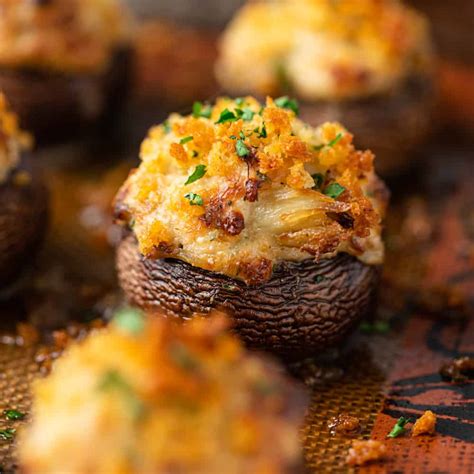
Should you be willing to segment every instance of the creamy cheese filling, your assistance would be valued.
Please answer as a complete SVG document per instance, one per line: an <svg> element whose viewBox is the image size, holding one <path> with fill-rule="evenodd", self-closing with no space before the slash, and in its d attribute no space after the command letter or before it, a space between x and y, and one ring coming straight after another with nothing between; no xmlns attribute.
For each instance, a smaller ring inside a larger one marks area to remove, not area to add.
<svg viewBox="0 0 474 474"><path fill-rule="evenodd" d="M150 258L169 257L179 258L196 266L255 283L271 276L273 264L286 260L301 261L310 258L329 258L340 252L348 252L368 264L380 264L383 259L383 244L379 232L386 201L385 188L374 173L371 153L357 151L352 144L352 136L339 124L326 124L314 129L297 119L293 110L295 104L287 98L278 99L279 107L269 98L266 108L250 97L236 101L221 98L214 108L206 108L204 117L182 117L174 114L164 125L153 128L142 146L140 167L132 173L117 196L117 215L133 229L142 254Z"/></svg>
<svg viewBox="0 0 474 474"><path fill-rule="evenodd" d="M273 94L289 90L304 100L356 98L390 91L408 76L424 72L430 68L432 53L431 43L425 19L396 0L365 0L336 2L329 0L303 0L296 2L288 1L260 1L249 3L238 12L223 35L216 70L218 78L225 89L233 94L252 93L260 95Z"/></svg>

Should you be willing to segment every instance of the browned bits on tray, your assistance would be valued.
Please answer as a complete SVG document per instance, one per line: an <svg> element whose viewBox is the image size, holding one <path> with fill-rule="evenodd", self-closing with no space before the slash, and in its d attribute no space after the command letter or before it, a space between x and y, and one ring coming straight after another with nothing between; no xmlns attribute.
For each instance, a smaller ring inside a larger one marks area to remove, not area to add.
<svg viewBox="0 0 474 474"><path fill-rule="evenodd" d="M386 447L383 442L375 440L353 440L352 446L349 450L347 458L347 463L350 465L355 465L360 466L372 462L378 461L384 458L386 454Z"/></svg>
<svg viewBox="0 0 474 474"><path fill-rule="evenodd" d="M412 429L412 436L417 436L425 434L434 434L435 430L436 422L436 415L432 411L428 410L416 421Z"/></svg>
<svg viewBox="0 0 474 474"><path fill-rule="evenodd" d="M474 358L465 356L454 360L448 363L443 365L440 369L440 375L444 380L459 384L467 382L469 378L474 376Z"/></svg>
<svg viewBox="0 0 474 474"><path fill-rule="evenodd" d="M360 421L358 418L345 413L341 413L336 416L329 419L327 424L331 434L333 435L338 434L348 434L348 435L356 433L360 430Z"/></svg>

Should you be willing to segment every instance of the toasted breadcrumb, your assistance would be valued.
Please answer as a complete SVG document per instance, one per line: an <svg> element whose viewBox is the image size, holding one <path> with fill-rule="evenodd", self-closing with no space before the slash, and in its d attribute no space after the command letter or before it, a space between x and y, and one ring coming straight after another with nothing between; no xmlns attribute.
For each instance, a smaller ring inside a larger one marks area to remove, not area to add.
<svg viewBox="0 0 474 474"><path fill-rule="evenodd" d="M429 410L424 412L424 414L417 420L413 426L412 431L412 436L417 436L425 434L434 434L435 430L436 422L436 415L431 411Z"/></svg>
<svg viewBox="0 0 474 474"><path fill-rule="evenodd" d="M19 164L21 152L31 147L31 137L20 129L18 118L14 112L10 108L7 99L3 93L0 93L0 184L7 178L12 170Z"/></svg>
<svg viewBox="0 0 474 474"><path fill-rule="evenodd" d="M347 463L350 465L356 465L358 466L383 459L386 454L386 447L383 442L375 440L353 440L352 446L349 450L347 458Z"/></svg>

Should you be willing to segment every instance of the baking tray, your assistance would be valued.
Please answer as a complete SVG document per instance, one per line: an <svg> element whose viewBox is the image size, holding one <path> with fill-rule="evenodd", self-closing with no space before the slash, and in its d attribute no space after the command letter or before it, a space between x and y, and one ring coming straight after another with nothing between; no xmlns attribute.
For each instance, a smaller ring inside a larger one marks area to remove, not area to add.
<svg viewBox="0 0 474 474"><path fill-rule="evenodd" d="M463 355L474 356L474 137L468 132L440 129L432 138L430 146L420 151L411 170L388 183L394 193L386 227L387 261L375 319L388 322L389 330L368 334L360 329L340 350L287 367L291 372L305 382L311 392L311 400L301 435L302 450L308 472L323 473L353 472L382 473L474 473L474 380L458 386L444 381L438 373L442 364ZM33 160L43 172L51 193L50 227L43 249L32 270L22 281L23 293L8 303L0 303L0 410L15 408L28 413L30 408L29 388L33 379L44 375L55 352L40 363L44 344L51 346L55 329L66 327L71 320L85 323L98 318L106 320L121 301L115 278L113 247L120 235L120 230L112 226L110 206L113 195L131 167L136 166L138 146L149 126L164 119L167 113L163 104L154 104L144 93L130 104L115 135L106 137L99 143L91 141L46 148L33 154ZM386 441L386 436L399 416L418 416L428 409L438 414L437 432L434 436L415 438L406 436ZM347 451L354 438L384 440L388 449L387 460L361 468L348 468L346 461ZM360 419L361 431L355 436L332 436L327 426L328 419L341 413L347 413ZM0 465L3 472L16 472L15 439L0 441ZM40 329L40 341L34 341L23 326L17 327L18 321L29 322ZM18 428L29 420L14 422L0 421L0 428ZM138 66L146 70L147 58L155 54L148 49ZM147 70L141 74L150 83L154 83ZM212 50L207 52L209 64L214 60Z"/></svg>

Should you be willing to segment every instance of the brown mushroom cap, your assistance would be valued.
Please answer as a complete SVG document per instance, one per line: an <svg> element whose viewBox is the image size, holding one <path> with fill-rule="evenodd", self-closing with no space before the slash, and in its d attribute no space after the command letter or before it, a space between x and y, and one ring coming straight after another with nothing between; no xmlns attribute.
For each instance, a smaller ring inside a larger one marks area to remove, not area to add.
<svg viewBox="0 0 474 474"><path fill-rule="evenodd" d="M20 274L26 264L32 260L41 241L46 227L47 215L47 192L39 177L32 173L28 173L26 181L19 178L18 171L14 171L6 182L0 185L0 292L13 282Z"/></svg>
<svg viewBox="0 0 474 474"><path fill-rule="evenodd" d="M256 286L249 286L239 280L198 268L177 259L162 259L154 260L143 257L139 252L135 237L130 234L124 237L117 250L117 267L120 284L131 303L148 310L163 310L170 315L186 318L195 313L205 314L216 308L224 310L232 317L235 329L249 346L265 349L285 356L298 357L310 355L321 351L342 341L354 326L370 309L378 281L379 271L377 267L366 265L350 255L340 254L333 258L317 262L311 259L300 262L285 262L277 265L269 282Z"/></svg>
<svg viewBox="0 0 474 474"><path fill-rule="evenodd" d="M113 119L117 108L124 99L130 84L130 76L132 53L130 49L124 48L116 53L111 65L104 74L85 73L81 74L64 74L28 69L0 68L0 89L5 93L13 110L18 114L22 127L32 132L38 142L54 142L77 134L78 130L97 123L106 125L108 121Z"/></svg>
<svg viewBox="0 0 474 474"><path fill-rule="evenodd" d="M375 163L376 171L382 175L393 175L399 173L409 162L417 148L426 140L432 124L435 95L433 81L429 76L417 76L410 78L400 87L388 94L365 99L308 103L303 103L300 108L300 119L313 125L329 121L340 121L350 132L354 134L356 147L369 149L373 151L377 158Z"/></svg>

